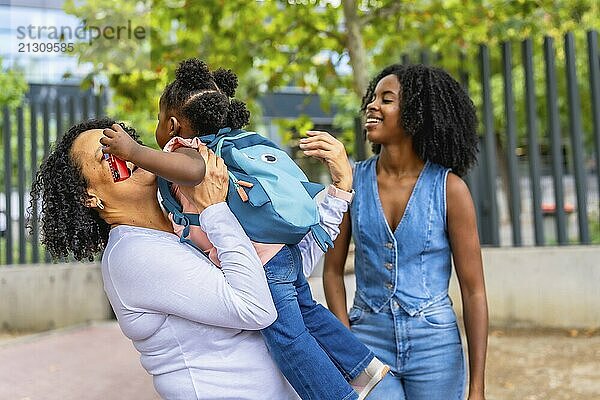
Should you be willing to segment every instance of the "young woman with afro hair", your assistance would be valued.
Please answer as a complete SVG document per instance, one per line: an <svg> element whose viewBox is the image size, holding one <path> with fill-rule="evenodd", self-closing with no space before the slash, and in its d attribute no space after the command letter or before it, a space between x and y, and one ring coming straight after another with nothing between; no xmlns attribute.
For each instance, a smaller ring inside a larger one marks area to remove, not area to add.
<svg viewBox="0 0 600 400"><path fill-rule="evenodd" d="M296 245L253 243L263 265L278 316L275 322L261 332L272 357L294 389L302 399L338 400L364 398L390 369L373 356L372 352L363 344L325 308L314 301L304 274L305 264L311 264L324 253L313 249L310 234ZM165 151L160 152L139 145L117 125L105 131L101 143L106 146L104 150L167 179L174 183L174 193L187 213L198 213L191 202L179 194L180 185L194 185L202 181L204 174L204 164L197 151L207 151L197 136L218 133L221 128L239 129L248 123L250 115L244 103L233 98L238 84L236 76L229 70L218 69L212 73L203 61L196 59L182 61L177 69L174 81L168 85L161 96L159 118L155 139ZM341 143L325 132L313 132L311 136L315 148L323 151L317 155L326 158L335 187L319 206L322 227L334 238L338 232L338 225L350 202L339 193L351 190L351 169ZM197 247L206 253L215 266L221 265L217 248L199 226L190 228L190 238ZM183 227L174 224L175 233L180 233ZM263 229L270 229L266 221Z"/></svg>
<svg viewBox="0 0 600 400"><path fill-rule="evenodd" d="M355 165L353 185L356 195L349 212L344 218L334 248L327 253L323 278L328 306L382 361L391 366L391 372L372 393L371 398L386 400L463 400L466 383L466 370L460 335L448 291L453 259L461 292L469 359L469 400L484 399L484 378L488 325L487 304L481 254L474 207L468 188L461 178L476 161L478 146L476 113L472 102L460 85L446 71L428 66L395 64L383 69L370 83L362 102L367 139L372 143L375 155ZM352 308L347 312L343 272L351 236L355 244L356 291Z"/></svg>

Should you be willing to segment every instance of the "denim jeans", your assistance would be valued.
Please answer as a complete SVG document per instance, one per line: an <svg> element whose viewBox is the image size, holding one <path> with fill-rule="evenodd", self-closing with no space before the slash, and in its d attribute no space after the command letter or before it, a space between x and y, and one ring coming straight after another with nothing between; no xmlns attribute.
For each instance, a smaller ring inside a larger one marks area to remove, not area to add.
<svg viewBox="0 0 600 400"><path fill-rule="evenodd" d="M380 360L391 366L391 371L369 395L369 400L432 400L436 399L453 400L462 400L464 396L466 377L465 361L455 315L448 297L413 316L406 313L394 298L378 313L374 312L357 296L349 314L351 328L358 338L370 348Z"/></svg>
<svg viewBox="0 0 600 400"><path fill-rule="evenodd" d="M327 400L357 399L357 395L348 382L365 369L373 357L373 353L364 345L329 311L314 301L307 281L302 272L302 261L300 252L296 246L286 246L265 265L265 272L278 315L277 321L261 332L273 358L287 379L302 399Z"/></svg>

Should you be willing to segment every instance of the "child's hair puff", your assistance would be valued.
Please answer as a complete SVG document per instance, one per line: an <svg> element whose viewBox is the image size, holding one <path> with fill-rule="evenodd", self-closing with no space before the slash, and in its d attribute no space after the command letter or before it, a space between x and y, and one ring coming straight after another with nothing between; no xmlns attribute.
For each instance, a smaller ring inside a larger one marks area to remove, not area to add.
<svg viewBox="0 0 600 400"><path fill-rule="evenodd" d="M223 93L230 97L234 97L238 84L238 79L236 75L229 69L226 70L221 67L213 72L214 81Z"/></svg>
<svg viewBox="0 0 600 400"><path fill-rule="evenodd" d="M192 130L198 135L213 134L226 127L237 129L241 128L249 122L250 114L244 102L233 99L238 85L238 78L232 71L219 68L212 73L204 61L195 58L182 61L177 68L174 81L167 85L161 97L161 102L167 111L171 112L188 121Z"/></svg>

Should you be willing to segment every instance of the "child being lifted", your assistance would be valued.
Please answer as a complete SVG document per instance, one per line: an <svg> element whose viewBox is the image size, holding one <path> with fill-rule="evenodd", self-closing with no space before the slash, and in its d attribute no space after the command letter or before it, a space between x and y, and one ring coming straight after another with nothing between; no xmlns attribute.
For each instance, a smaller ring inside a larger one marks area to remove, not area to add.
<svg viewBox="0 0 600 400"><path fill-rule="evenodd" d="M277 320L262 333L271 355L287 379L302 399L336 400L345 399L364 399L372 389L389 372L389 367L380 362L335 316L314 300L303 271L308 270L323 253L309 233L297 244L253 242L264 267L269 286L278 315ZM244 103L233 98L237 87L237 77L229 70L218 69L212 73L205 63L196 58L180 62L175 80L166 87L161 97L156 139L163 152L144 147L133 140L117 125L104 131L105 137L101 141L104 151L131 162L172 182L171 189L182 205L185 213L198 213L186 199L178 193L178 185L196 185L203 180L205 171L202 153L208 152L198 136L217 135L225 128L240 129L249 122L250 115ZM334 181L319 208L319 214L323 217L323 209L335 209L336 201L341 213L345 212L352 198L352 183L336 179L341 168L350 168L346 158L344 165L330 163L328 155L333 151L344 151L341 143L325 132L308 132L306 153L327 161ZM190 226L189 237L195 246L205 253L217 267L219 262L215 249L198 226ZM338 226L321 217L320 225L333 239L339 232ZM298 246L314 246L311 260L303 260ZM265 229L270 230L269 221L254 221ZM178 234L185 229L174 223L174 229ZM240 220L242 227L251 221ZM293 204L295 199L289 197L288 202Z"/></svg>

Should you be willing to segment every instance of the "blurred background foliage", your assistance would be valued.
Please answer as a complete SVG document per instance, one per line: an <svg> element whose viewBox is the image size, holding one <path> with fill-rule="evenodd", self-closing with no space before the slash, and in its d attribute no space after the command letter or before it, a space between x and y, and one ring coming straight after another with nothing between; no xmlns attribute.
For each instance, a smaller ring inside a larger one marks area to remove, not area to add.
<svg viewBox="0 0 600 400"><path fill-rule="evenodd" d="M427 50L431 56L430 62L446 69L458 78L459 69L470 76L468 89L478 107L481 101L477 56L479 43L490 46L495 128L502 132L504 118L500 42L513 41L514 83L517 109L523 108L523 77L518 42L530 36L534 41L539 121L543 133L545 117L542 45L544 35L556 38L558 77L564 80L563 34L567 31L575 31L578 59L579 84L585 89L587 76L585 30L600 28L600 3L596 0L431 0L409 1L387 0L154 0L124 2L120 0L67 0L65 11L93 25L114 24L116 19L133 14L144 20L151 37L145 59L140 59L139 52L103 46L101 41L76 49L80 62L92 62L95 68L84 84L93 84L99 74L106 77L112 96L111 114L134 125L143 135L145 143L154 145L153 135L158 109L158 100L164 87L173 77L176 66L184 58L199 57L213 67L231 68L241 78L237 97L247 102L253 114L251 128L260 127L260 108L257 100L262 94L289 86L300 87L308 93L319 93L323 108L336 107L336 129L348 146L352 149L354 123L361 97L371 76L386 65L400 61L403 54L407 54L412 62L417 62L420 51ZM282 122L284 139L291 139L292 124L300 133L309 126L305 119L293 124ZM566 111L565 85L559 81L559 96L562 108ZM525 127L524 112L517 112L521 127ZM581 101L584 112L590 108L589 101ZM590 121L585 120L584 129L588 133ZM524 142L524 129L518 129Z"/></svg>
<svg viewBox="0 0 600 400"><path fill-rule="evenodd" d="M21 104L28 87L27 83L21 71L11 68L5 68L2 58L0 56L0 107L7 106L12 109Z"/></svg>

